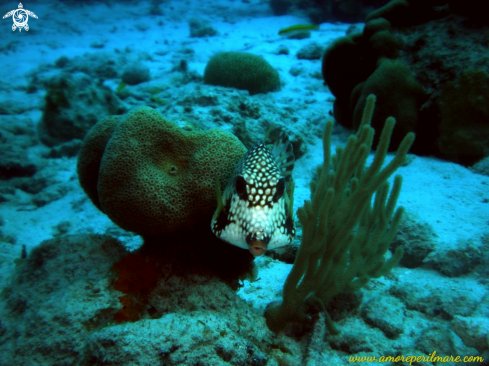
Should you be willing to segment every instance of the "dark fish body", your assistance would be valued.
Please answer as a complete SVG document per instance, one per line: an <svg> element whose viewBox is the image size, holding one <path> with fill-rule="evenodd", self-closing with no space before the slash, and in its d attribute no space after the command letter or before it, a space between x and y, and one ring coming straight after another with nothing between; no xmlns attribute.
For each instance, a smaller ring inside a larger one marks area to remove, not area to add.
<svg viewBox="0 0 489 366"><path fill-rule="evenodd" d="M291 243L295 235L295 228L293 216L293 195L294 185L292 174L295 160L290 142L286 134L282 132L271 149L264 143L260 143L248 151L237 165L222 195L218 186L217 191L218 206L211 223L211 228L215 235L225 241L245 249L249 249L252 254L256 256L263 254L267 249L274 249Z"/></svg>

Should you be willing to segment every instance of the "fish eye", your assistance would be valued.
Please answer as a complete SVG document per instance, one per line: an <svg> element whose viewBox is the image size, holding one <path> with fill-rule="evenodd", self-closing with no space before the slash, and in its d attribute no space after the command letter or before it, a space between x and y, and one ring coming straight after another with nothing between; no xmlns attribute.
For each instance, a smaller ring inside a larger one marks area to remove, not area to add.
<svg viewBox="0 0 489 366"><path fill-rule="evenodd" d="M238 176L235 181L235 185L236 191L239 196L246 194L246 183L245 179L241 176Z"/></svg>
<svg viewBox="0 0 489 366"><path fill-rule="evenodd" d="M273 198L273 202L277 202L283 195L285 190L285 180L284 178L280 178L276 186L276 191Z"/></svg>

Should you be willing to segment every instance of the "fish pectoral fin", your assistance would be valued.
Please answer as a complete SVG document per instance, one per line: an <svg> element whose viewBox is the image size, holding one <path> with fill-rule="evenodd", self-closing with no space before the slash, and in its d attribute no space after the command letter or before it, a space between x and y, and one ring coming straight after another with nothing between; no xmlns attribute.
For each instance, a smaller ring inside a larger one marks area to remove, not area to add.
<svg viewBox="0 0 489 366"><path fill-rule="evenodd" d="M292 178L287 188L286 203L288 210L292 217L293 215L294 202L294 198L295 182L293 178Z"/></svg>
<svg viewBox="0 0 489 366"><path fill-rule="evenodd" d="M217 207L218 205L216 214L219 215L219 213L223 210L222 193L220 186L219 178L217 177L216 176L215 183L216 191Z"/></svg>

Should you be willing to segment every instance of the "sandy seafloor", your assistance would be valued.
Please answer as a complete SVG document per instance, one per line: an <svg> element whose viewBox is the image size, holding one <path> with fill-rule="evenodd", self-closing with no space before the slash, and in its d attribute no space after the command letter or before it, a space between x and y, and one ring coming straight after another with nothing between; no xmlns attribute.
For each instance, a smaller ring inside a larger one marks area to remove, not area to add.
<svg viewBox="0 0 489 366"><path fill-rule="evenodd" d="M149 67L152 85L169 85L168 105L160 108L164 115L180 124L189 120L204 129L221 128L230 131L233 123L215 125L208 111L209 107L199 107L189 116L176 102L193 94L219 95L219 102L228 103L236 96L265 110L272 106L291 115L285 127L292 134L301 135L306 142L306 154L297 161L294 173L296 183L295 210L309 197L308 183L312 176L314 167L322 162L321 133L334 99L321 79L321 60L298 60L296 52L306 44L314 41L325 47L344 33L350 25L324 23L309 39L297 40L285 39L276 34L279 29L289 25L307 23L307 19L293 16L274 16L265 1L223 1L167 1L162 4L163 15L148 15L150 3L130 4L79 4L55 2L24 3L24 7L34 12L40 19L29 19L30 32L11 32L12 19L3 19L0 23L0 104L19 104L14 116L27 120L33 131L41 118L45 91L41 88L33 94L27 94L26 89L34 73L44 64L53 64L60 56L75 57L87 53L126 52ZM438 353L457 352L461 355L476 355L489 348L483 344L489 328L488 280L473 272L456 277L447 277L432 267L429 260L423 266L413 269L398 267L386 278L375 280L364 290L364 303L380 294L386 296L392 286L406 286L412 302L405 301L398 305L402 312L403 332L396 340L389 340L359 314L338 323L338 328L345 334L359 334L370 345L358 353L379 356L388 349L423 354L431 348ZM409 163L398 171L404 178L402 192L398 202L418 224L431 226L436 249L431 255L435 259L450 250L470 245L482 254L482 238L489 233L489 177L477 174L462 166L434 158L412 156ZM57 227L60 222L69 222L68 234L106 233L116 226L89 201L80 187L76 175L76 158L41 158L48 148L39 143L27 148L29 158L35 161L42 159L42 164L56 183L65 187L66 195L39 208L31 202L31 195L18 189L6 202L0 203L2 239L7 237L15 239L1 244L2 257L0 279L2 287L6 284L24 245L28 252L45 240L59 234ZM176 73L171 71L189 48L193 51L187 63L191 72L202 75L207 61L217 51L245 51L261 55L279 71L283 89L276 92L251 96L245 91L222 92L226 89L207 86L200 80L181 85L172 86ZM291 266L267 258L258 260L260 284L246 282L237 294L253 306L256 317L260 317L267 303L280 298L281 287ZM344 349L302 341L293 351L292 364L298 361L308 364L349 364L347 356L355 348L350 344ZM209 21L219 34L213 37L190 38L188 19L193 16ZM337 125L334 130L334 144L343 144L350 132ZM254 139L260 139L265 131L253 120L248 120ZM433 315L429 298L438 297L439 311L448 314L445 318ZM440 331L428 336L435 340L420 347L420 336L434 329ZM3 14L17 6L14 2L1 1L0 10ZM267 115L279 126L283 124L276 109ZM120 79L104 81L114 91L118 86ZM280 45L289 48L289 55L276 54ZM301 70L296 77L290 73L291 67ZM280 364L271 354L268 364ZM9 121L1 115L0 123L5 124ZM476 335L466 336L477 327ZM438 337L441 332L447 336L445 340ZM145 364L133 359L130 364ZM145 88L141 84L130 88ZM18 340L15 347L23 347ZM29 364L24 357L21 364Z"/></svg>

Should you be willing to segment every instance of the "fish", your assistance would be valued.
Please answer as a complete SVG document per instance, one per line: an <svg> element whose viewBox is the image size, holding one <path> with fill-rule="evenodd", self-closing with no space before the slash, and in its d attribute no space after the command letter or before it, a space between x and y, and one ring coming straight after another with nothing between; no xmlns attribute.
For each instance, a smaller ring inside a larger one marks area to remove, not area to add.
<svg viewBox="0 0 489 366"><path fill-rule="evenodd" d="M321 28L317 25L305 24L298 24L300 25L295 25L280 29L278 33L278 35L283 35L299 31L315 30L319 30Z"/></svg>
<svg viewBox="0 0 489 366"><path fill-rule="evenodd" d="M122 82L118 85L118 86L116 90L117 93L121 93L122 91L126 85L126 83Z"/></svg>
<svg viewBox="0 0 489 366"><path fill-rule="evenodd" d="M216 187L217 207L211 222L211 230L219 239L244 249L248 249L254 257L263 255L266 251L290 244L294 238L296 233L293 211L293 195L295 186L292 174L295 162L292 145L286 133L282 131L271 148L263 141L250 148L236 166L223 194L216 179Z"/></svg>

